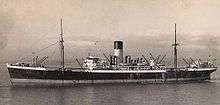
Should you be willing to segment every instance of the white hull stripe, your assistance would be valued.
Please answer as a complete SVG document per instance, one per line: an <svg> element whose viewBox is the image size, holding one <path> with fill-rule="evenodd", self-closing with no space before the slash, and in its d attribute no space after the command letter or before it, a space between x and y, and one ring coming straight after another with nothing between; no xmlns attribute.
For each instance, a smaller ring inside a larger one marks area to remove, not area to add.
<svg viewBox="0 0 220 105"><path fill-rule="evenodd" d="M125 79L111 80L48 80L32 79L11 79L12 84L15 85L27 85L42 84L48 85L53 84L80 84L95 83L121 83L136 82L162 82L165 80L163 79L142 79L136 80L138 79L134 80Z"/></svg>
<svg viewBox="0 0 220 105"><path fill-rule="evenodd" d="M86 72L97 73L164 73L167 71L165 70L86 70Z"/></svg>
<svg viewBox="0 0 220 105"><path fill-rule="evenodd" d="M198 68L192 69L194 68L190 68L186 71L210 71L218 69L216 68L200 68L196 69Z"/></svg>
<svg viewBox="0 0 220 105"><path fill-rule="evenodd" d="M14 66L7 64L7 67L10 68L18 69L22 69L35 70L46 70L46 68L38 67L28 67L18 66Z"/></svg>

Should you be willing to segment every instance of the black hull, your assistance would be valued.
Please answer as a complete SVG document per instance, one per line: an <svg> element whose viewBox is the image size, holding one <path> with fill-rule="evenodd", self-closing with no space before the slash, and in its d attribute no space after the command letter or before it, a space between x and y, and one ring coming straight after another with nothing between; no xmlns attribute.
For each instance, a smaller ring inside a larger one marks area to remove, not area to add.
<svg viewBox="0 0 220 105"><path fill-rule="evenodd" d="M163 83L175 81L196 81L210 80L210 74L216 70L216 69L211 70L195 71L171 71L163 72L143 73L97 73L80 70L68 70L64 71L56 70L34 70L26 69L8 68L12 84L16 83L17 82L25 82L29 83L30 82L37 82L46 80L47 82L45 83L51 83L48 81L59 81L63 83L67 81L72 84L79 83L94 83L98 82L102 83L109 82L150 82L157 83L155 82L161 83L159 82ZM26 81L28 80L37 80L35 81ZM21 81L18 80L23 80Z"/></svg>

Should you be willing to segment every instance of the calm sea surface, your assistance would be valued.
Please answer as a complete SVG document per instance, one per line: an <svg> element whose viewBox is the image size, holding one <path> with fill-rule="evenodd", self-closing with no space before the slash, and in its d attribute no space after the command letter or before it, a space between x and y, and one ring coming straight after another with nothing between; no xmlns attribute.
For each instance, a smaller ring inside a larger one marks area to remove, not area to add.
<svg viewBox="0 0 220 105"><path fill-rule="evenodd" d="M213 78L218 80L213 80L209 82L196 83L174 84L135 84L137 83L131 84L103 84L87 85L83 85L68 87L11 87L9 81L9 76L7 71L4 65L1 65L0 74L0 105L220 105L220 82L219 78L220 76L218 71L212 75Z"/></svg>

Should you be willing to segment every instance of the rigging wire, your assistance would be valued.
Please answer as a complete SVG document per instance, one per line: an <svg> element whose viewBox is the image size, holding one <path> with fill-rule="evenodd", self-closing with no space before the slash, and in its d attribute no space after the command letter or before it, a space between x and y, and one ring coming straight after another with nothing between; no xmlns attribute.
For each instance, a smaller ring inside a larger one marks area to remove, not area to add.
<svg viewBox="0 0 220 105"><path fill-rule="evenodd" d="M46 35L41 35L39 38L30 45L32 47L29 49L32 49L34 45L36 45L41 42L43 41L40 41L44 38L45 38Z"/></svg>
<svg viewBox="0 0 220 105"><path fill-rule="evenodd" d="M66 41L67 45L66 43L66 46L69 47L69 52L73 54L74 54L74 51L71 49L72 45L70 42ZM71 66L73 63L68 62L70 63Z"/></svg>
<svg viewBox="0 0 220 105"><path fill-rule="evenodd" d="M56 56L57 57L56 55L58 51L57 52L57 48L54 48L51 54L50 55L50 61L49 59L48 63L51 67L52 64L53 66L54 60L57 60Z"/></svg>
<svg viewBox="0 0 220 105"><path fill-rule="evenodd" d="M58 43L60 42L58 41L54 43L49 45L46 47L45 47L38 51L34 52L32 52L32 54L36 54L41 52L51 47L52 46L57 44Z"/></svg>
<svg viewBox="0 0 220 105"><path fill-rule="evenodd" d="M38 51L34 52L31 53L33 54L29 54L25 57L20 56L19 58L20 59L16 61L20 62L18 61L23 61L24 59L31 58L31 56L34 56L32 55L37 54L51 47L52 46L57 45L55 44L59 43L59 41L56 42L51 44L46 47L45 47Z"/></svg>

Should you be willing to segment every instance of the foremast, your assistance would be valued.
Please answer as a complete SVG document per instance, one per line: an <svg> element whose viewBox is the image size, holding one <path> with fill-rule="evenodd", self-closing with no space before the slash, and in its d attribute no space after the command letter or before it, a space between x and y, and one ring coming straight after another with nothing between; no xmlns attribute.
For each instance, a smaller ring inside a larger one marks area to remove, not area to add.
<svg viewBox="0 0 220 105"><path fill-rule="evenodd" d="M62 20L61 18L60 23L61 32L60 35L60 41L58 42L60 42L61 56L61 68L63 72L65 66L64 63L64 45L63 32L63 28L62 24L63 26Z"/></svg>
<svg viewBox="0 0 220 105"><path fill-rule="evenodd" d="M179 46L178 42L177 44L176 30L176 22L175 25L175 29L174 40L174 44L171 45L174 47L174 69L177 69L178 67L177 58L178 60L177 55L178 57L177 53L178 54L177 50L177 46Z"/></svg>

